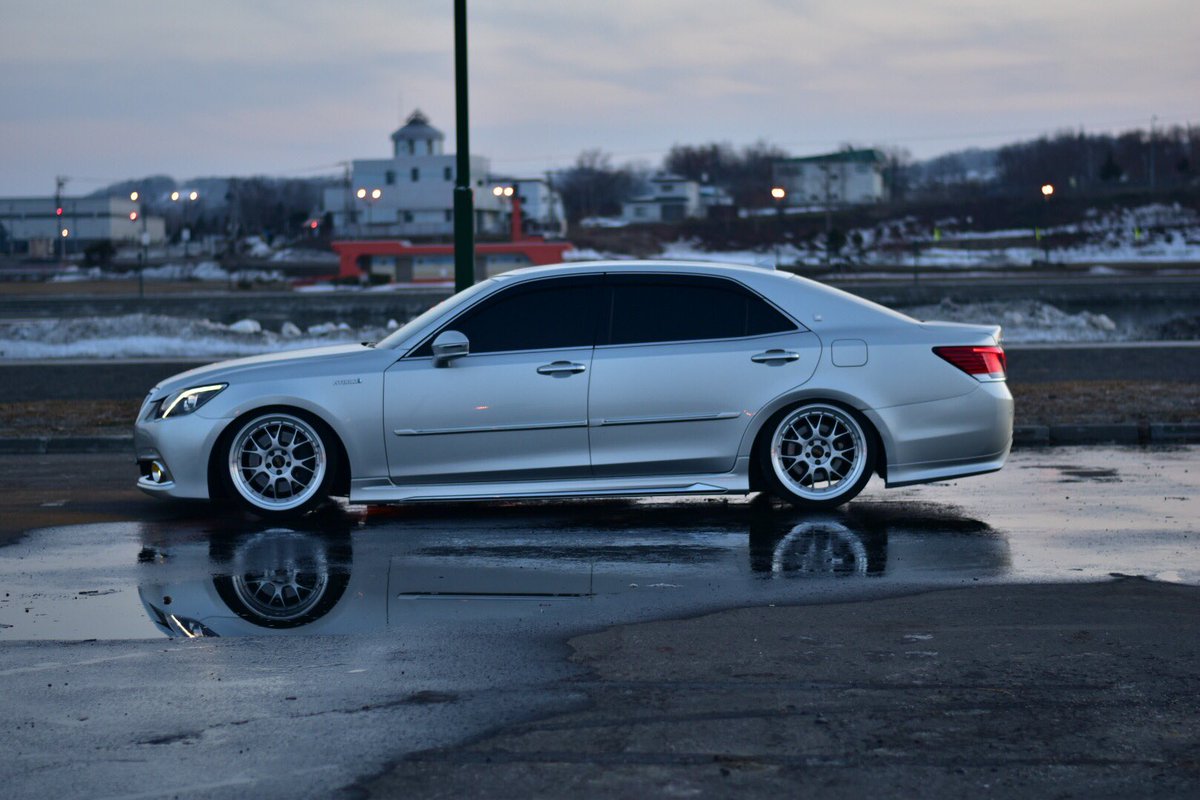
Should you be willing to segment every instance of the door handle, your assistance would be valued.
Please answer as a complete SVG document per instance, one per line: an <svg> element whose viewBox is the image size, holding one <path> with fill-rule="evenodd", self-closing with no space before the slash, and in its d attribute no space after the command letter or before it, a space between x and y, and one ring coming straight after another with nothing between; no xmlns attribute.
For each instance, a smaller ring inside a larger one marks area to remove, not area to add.
<svg viewBox="0 0 1200 800"><path fill-rule="evenodd" d="M800 353L778 349L771 349L751 356L752 361L758 363L786 362L795 361L800 358Z"/></svg>
<svg viewBox="0 0 1200 800"><path fill-rule="evenodd" d="M580 373L586 370L585 364L567 361L557 361L549 364L538 367L537 372L543 375L566 375Z"/></svg>

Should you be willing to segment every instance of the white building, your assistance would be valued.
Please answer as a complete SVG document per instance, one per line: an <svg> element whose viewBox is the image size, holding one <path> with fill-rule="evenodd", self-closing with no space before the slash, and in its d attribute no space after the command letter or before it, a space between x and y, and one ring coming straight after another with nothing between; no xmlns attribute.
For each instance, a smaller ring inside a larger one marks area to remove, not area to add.
<svg viewBox="0 0 1200 800"><path fill-rule="evenodd" d="M324 211L333 215L335 231L341 236L366 237L445 237L453 235L453 191L455 186L456 156L443 153L443 133L429 124L427 119L418 109L409 117L405 125L392 134L393 154L389 159L353 160L348 185L325 190ZM506 230L507 208L502 199L492 195L488 159L472 155L470 159L470 184L474 190L475 227L476 233L499 234Z"/></svg>
<svg viewBox="0 0 1200 800"><path fill-rule="evenodd" d="M886 189L883 173L885 160L882 153L873 149L849 150L815 156L776 161L773 165L773 184L786 190L785 205L798 206L876 203L886 199Z"/></svg>
<svg viewBox="0 0 1200 800"><path fill-rule="evenodd" d="M566 218L561 196L545 178L517 178L494 175L491 179L494 188L512 187L521 203L521 211L524 222L524 234L540 234L556 237L564 236L566 232Z"/></svg>
<svg viewBox="0 0 1200 800"><path fill-rule="evenodd" d="M142 218L140 204L126 198L114 197L98 197L94 198L64 197L56 201L54 197L33 197L29 198L0 198L0 248L3 252L28 254L34 257L49 257L62 250L64 237L67 252L77 252L93 242L108 240L116 244L141 242L143 230L147 233L151 244L159 244L165 240L165 224L161 217Z"/></svg>
<svg viewBox="0 0 1200 800"><path fill-rule="evenodd" d="M659 173L650 179L650 192L622 203L622 219L632 223L669 222L679 222L689 218L704 218L711 207L732 205L732 199L721 189L671 174Z"/></svg>

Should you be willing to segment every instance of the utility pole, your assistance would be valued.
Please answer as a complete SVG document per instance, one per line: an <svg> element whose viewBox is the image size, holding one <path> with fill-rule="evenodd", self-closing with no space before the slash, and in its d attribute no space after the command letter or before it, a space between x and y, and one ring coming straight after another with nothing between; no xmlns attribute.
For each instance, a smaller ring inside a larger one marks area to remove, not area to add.
<svg viewBox="0 0 1200 800"><path fill-rule="evenodd" d="M1152 115L1150 129L1150 141L1149 176L1150 190L1152 194L1156 191L1156 176L1155 131L1157 115Z"/></svg>
<svg viewBox="0 0 1200 800"><path fill-rule="evenodd" d="M62 202L62 190L67 182L68 178L64 176L56 176L55 181L56 185L55 194L55 218L56 222L54 234L55 238L59 240L60 244L60 261L65 263L66 259L66 236L64 233L63 222L65 222L64 210Z"/></svg>
<svg viewBox="0 0 1200 800"><path fill-rule="evenodd" d="M474 221L473 197L471 185L470 158L468 126L468 88L466 14L466 0L455 0L454 8L455 26L456 139L456 179L454 193L454 228L455 284L456 291L462 291L474 284L475 274Z"/></svg>

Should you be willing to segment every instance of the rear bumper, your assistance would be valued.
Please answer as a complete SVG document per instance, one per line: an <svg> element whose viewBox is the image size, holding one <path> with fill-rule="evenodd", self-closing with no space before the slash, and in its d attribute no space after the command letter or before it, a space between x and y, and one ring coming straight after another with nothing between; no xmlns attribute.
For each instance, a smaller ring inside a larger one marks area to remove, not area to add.
<svg viewBox="0 0 1200 800"><path fill-rule="evenodd" d="M1005 382L985 382L969 394L943 400L871 410L865 413L880 433L887 456L886 486L893 487L986 473L998 470L1003 466L1011 448L1013 425L1013 399Z"/></svg>

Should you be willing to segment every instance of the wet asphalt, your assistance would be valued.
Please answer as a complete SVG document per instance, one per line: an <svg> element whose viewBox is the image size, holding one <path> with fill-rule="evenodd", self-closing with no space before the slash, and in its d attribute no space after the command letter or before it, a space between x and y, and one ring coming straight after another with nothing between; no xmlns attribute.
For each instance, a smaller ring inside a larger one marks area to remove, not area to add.
<svg viewBox="0 0 1200 800"><path fill-rule="evenodd" d="M1185 796L1197 772L1185 755L1199 743L1194 691L1180 692L1197 668L1200 491L1200 447L1051 449L1017 453L1000 474L891 491L874 484L844 511L813 517L757 500L593 501L372 509L337 506L287 529L198 506L167 504L130 492L120 456L0 457L0 492L7 544L0 548L0 674L6 701L0 709L0 778L14 797L123 797L260 795L558 796L567 784L585 796L628 796L629 792L772 796L791 787L851 795L927 784L943 797L1005 785L1004 796L1061 789L1112 793L1137 781ZM1139 720L1158 714L1170 736L1129 738L1132 710ZM960 697L949 711L912 700L915 684ZM877 729L889 718L926 736L895 741ZM1007 698L1009 716L995 717L987 697ZM1009 725L1025 726L1025 738L1000 735ZM1061 698L1056 714L1045 714L1049 695ZM1091 728L1075 718L1091 707ZM952 725L979 716L989 725Z"/></svg>

